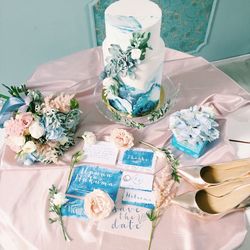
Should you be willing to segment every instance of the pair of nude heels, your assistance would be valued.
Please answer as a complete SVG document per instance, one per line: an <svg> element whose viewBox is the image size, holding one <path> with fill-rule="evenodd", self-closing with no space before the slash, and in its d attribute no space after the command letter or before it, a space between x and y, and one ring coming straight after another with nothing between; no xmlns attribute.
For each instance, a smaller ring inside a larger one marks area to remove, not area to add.
<svg viewBox="0 0 250 250"><path fill-rule="evenodd" d="M190 212L204 218L220 218L228 214L245 208L250 205L250 158L217 164L213 164L208 166L196 166L183 168L179 169L179 174L187 181L199 189L195 191L182 194L176 197L172 200L172 204L178 205Z"/></svg>

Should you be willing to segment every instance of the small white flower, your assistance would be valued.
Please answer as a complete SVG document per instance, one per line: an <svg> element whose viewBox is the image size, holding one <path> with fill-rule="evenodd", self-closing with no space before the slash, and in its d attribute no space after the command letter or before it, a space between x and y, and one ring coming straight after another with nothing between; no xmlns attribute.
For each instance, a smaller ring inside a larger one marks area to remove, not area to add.
<svg viewBox="0 0 250 250"><path fill-rule="evenodd" d="M110 77L106 78L103 80L103 85L105 89L107 89L111 86L113 85L117 85L118 82L114 79Z"/></svg>
<svg viewBox="0 0 250 250"><path fill-rule="evenodd" d="M88 217L89 218L97 221L105 218L109 216L114 207L114 202L107 193L101 190L97 189L92 192L87 194L84 198L84 209L85 213Z"/></svg>
<svg viewBox="0 0 250 250"><path fill-rule="evenodd" d="M22 152L25 153L29 154L30 153L34 153L32 152L36 151L36 146L34 142L32 141L27 141L22 148Z"/></svg>
<svg viewBox="0 0 250 250"><path fill-rule="evenodd" d="M156 156L161 159L166 158L166 156L164 152L160 150L156 150L155 153Z"/></svg>
<svg viewBox="0 0 250 250"><path fill-rule="evenodd" d="M82 136L83 140L84 140L84 144L90 146L88 145L92 145L96 143L96 137L94 133L93 132L85 131Z"/></svg>
<svg viewBox="0 0 250 250"><path fill-rule="evenodd" d="M61 144L59 145L64 145L68 142L68 138L65 136L61 138L59 142Z"/></svg>
<svg viewBox="0 0 250 250"><path fill-rule="evenodd" d="M53 204L60 207L68 201L68 199L66 199L65 194L64 194L60 192L56 194L54 194L52 201Z"/></svg>
<svg viewBox="0 0 250 250"><path fill-rule="evenodd" d="M136 60L140 59L141 55L141 53L142 53L140 49L132 49L131 52L131 58L135 60Z"/></svg>
<svg viewBox="0 0 250 250"><path fill-rule="evenodd" d="M215 112L213 107L203 106L201 108L202 112L208 113L210 116L210 117L214 118L215 116Z"/></svg>
<svg viewBox="0 0 250 250"><path fill-rule="evenodd" d="M35 121L36 122L33 122L29 128L29 132L32 137L36 139L38 139L44 135L45 131L45 129L41 126L39 122Z"/></svg>

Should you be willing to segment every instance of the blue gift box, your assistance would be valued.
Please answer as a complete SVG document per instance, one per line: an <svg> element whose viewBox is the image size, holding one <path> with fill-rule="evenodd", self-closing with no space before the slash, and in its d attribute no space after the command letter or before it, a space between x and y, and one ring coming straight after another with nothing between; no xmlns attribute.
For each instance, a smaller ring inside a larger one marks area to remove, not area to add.
<svg viewBox="0 0 250 250"><path fill-rule="evenodd" d="M195 146L190 144L187 142L181 142L177 141L176 137L174 135L172 138L172 144L174 147L195 158L199 158L205 151L206 147L208 143L207 141L202 143L196 144Z"/></svg>

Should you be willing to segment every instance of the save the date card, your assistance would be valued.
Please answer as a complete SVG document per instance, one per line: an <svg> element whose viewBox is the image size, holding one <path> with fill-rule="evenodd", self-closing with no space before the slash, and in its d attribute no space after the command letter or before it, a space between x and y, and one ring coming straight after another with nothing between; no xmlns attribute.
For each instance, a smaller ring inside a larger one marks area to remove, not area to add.
<svg viewBox="0 0 250 250"><path fill-rule="evenodd" d="M155 167L156 160L156 156L154 152L151 150L144 149L140 148L135 148L133 149L129 149L121 152L119 158L118 162L119 166L126 169L137 170L147 172L153 172Z"/></svg>

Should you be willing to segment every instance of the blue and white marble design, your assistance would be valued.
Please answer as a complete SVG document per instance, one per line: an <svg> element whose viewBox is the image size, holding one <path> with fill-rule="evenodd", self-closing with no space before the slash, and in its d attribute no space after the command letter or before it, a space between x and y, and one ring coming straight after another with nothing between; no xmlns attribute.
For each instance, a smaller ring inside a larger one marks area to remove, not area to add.
<svg viewBox="0 0 250 250"><path fill-rule="evenodd" d="M158 104L159 100L161 87L160 86L157 82L152 81L151 86L148 90L144 92L142 91L129 86L123 83L120 83L119 93L119 97L113 96L112 100L110 97L109 101L110 105L120 112L131 114L133 116L139 116L149 112L155 108Z"/></svg>
<svg viewBox="0 0 250 250"><path fill-rule="evenodd" d="M135 17L131 16L123 16L119 15L117 16L107 15L106 18L106 22L114 27L118 29L124 33L129 33L141 31L142 27L141 25Z"/></svg>
<svg viewBox="0 0 250 250"><path fill-rule="evenodd" d="M120 184L122 173L122 171L113 170L105 168L94 166L89 166L86 165L75 168L72 177L67 193L68 194L79 196L84 196L88 193L93 191L95 189L100 189L109 194L111 198L115 201L117 196L117 194Z"/></svg>

